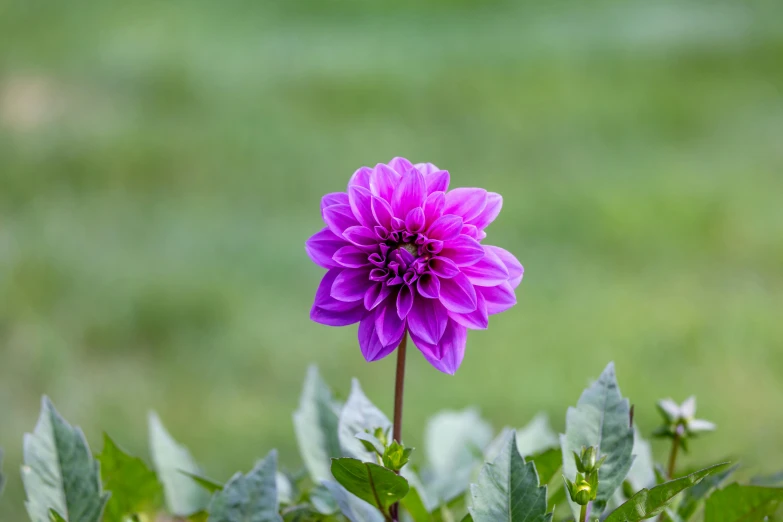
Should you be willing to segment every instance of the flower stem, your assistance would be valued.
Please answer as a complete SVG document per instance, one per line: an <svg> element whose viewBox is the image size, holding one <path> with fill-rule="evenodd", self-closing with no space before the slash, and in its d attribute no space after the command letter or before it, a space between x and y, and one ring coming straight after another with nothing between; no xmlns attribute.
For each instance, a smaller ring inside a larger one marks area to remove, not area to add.
<svg viewBox="0 0 783 522"><path fill-rule="evenodd" d="M680 444L680 434L678 429L674 435L671 449L669 458L667 474L669 479L673 479L675 470L676 461Z"/></svg>
<svg viewBox="0 0 783 522"><path fill-rule="evenodd" d="M586 522L587 520L587 505L582 505L581 507L580 518L580 522Z"/></svg>
<svg viewBox="0 0 783 522"><path fill-rule="evenodd" d="M406 331L397 349L397 361L395 385L393 428L393 440L401 444L404 385L406 352L407 344L407 331ZM400 504L396 503L391 506L390 511L393 522L398 522L399 518L398 513Z"/></svg>

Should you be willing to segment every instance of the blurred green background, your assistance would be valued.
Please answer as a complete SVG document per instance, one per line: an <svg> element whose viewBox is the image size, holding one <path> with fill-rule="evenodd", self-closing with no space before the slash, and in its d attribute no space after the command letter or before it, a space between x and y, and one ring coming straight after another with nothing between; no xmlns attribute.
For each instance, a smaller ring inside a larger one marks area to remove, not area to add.
<svg viewBox="0 0 783 522"><path fill-rule="evenodd" d="M471 333L465 363L455 377L439 374L414 352L408 367L405 435L419 444L427 417L441 409L477 405L496 427L524 424L539 409L550 413L555 429L563 429L565 409L609 360L616 360L622 391L636 403L637 420L648 434L656 425L655 399L698 395L701 415L718 423L720 430L695 446L691 460L738 456L751 471L778 471L783 465L783 8L781 2L562 2L358 0L64 2L4 0L0 3L0 437L10 481L0 505L0 520L22 520L23 506L19 473L22 434L34 427L41 394L48 393L68 420L83 427L97 453L104 428L121 444L146 456L146 412L154 408L214 478L223 479L277 446L287 467L298 465L290 419L308 363L312 361L343 396L356 375L373 401L391 411L394 360L365 364L355 341L356 327L330 328L309 322L308 311L322 271L307 259L302 243L320 227L319 196L343 189L353 170L401 155L449 169L453 186L479 186L504 194L505 205L487 240L513 251L527 268L517 307L492 319L488 332Z"/></svg>

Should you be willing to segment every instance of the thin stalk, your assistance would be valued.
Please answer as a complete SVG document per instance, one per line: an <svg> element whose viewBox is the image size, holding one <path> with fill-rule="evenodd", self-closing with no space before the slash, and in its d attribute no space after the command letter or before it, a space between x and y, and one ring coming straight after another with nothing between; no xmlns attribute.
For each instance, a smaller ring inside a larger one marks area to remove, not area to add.
<svg viewBox="0 0 783 522"><path fill-rule="evenodd" d="M669 458L667 474L669 479L673 479L675 470L676 461L680 444L680 437L679 428L675 433L673 439L672 446Z"/></svg>
<svg viewBox="0 0 783 522"><path fill-rule="evenodd" d="M393 440L401 444L403 405L404 386L406 351L407 345L407 331L406 331L397 349L397 360L395 386L394 408L393 427ZM398 514L399 510L399 504L395 503L390 507L390 512L393 522L398 522L399 518Z"/></svg>
<svg viewBox="0 0 783 522"><path fill-rule="evenodd" d="M580 518L580 522L586 522L587 520L587 505L582 505L581 507Z"/></svg>

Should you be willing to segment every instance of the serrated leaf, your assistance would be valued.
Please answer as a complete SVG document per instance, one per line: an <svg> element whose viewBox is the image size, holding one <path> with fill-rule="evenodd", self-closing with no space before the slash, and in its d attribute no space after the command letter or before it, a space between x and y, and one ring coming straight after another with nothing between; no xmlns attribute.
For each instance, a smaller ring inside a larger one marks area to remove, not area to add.
<svg viewBox="0 0 783 522"><path fill-rule="evenodd" d="M492 428L479 414L474 408L461 411L446 411L438 413L428 421L425 433L425 449L428 460L426 472L428 476L428 485L439 501L447 501L467 491L474 473L481 461L481 454L492 441Z"/></svg>
<svg viewBox="0 0 783 522"><path fill-rule="evenodd" d="M165 498L168 509L173 515L186 516L205 509L209 502L209 495L203 488L182 472L200 475L201 471L187 449L176 442L167 431L158 417L154 412L149 415L149 440L153 464L163 485Z"/></svg>
<svg viewBox="0 0 783 522"><path fill-rule="evenodd" d="M783 488L772 488L757 486L741 486L735 483L721 490L714 492L708 499L706 503L704 522L749 522L761 521L767 516L772 516L783 502Z"/></svg>
<svg viewBox="0 0 783 522"><path fill-rule="evenodd" d="M604 522L635 522L650 518L662 513L672 499L682 491L696 484L705 477L723 471L729 466L727 462L709 467L686 476L657 486L651 489L644 489L638 492L624 504L614 511L606 518Z"/></svg>
<svg viewBox="0 0 783 522"><path fill-rule="evenodd" d="M552 514L547 514L547 486L539 486L539 477L532 462L525 462L517 450L516 434L512 432L503 448L492 463L487 463L482 467L477 483L471 486L472 505L469 512L475 522L543 522L551 520Z"/></svg>
<svg viewBox="0 0 783 522"><path fill-rule="evenodd" d="M150 470L142 460L131 456L118 447L108 435L104 434L104 443L102 453L96 457L101 465L101 475L105 489L111 492L111 496L105 508L103 522L124 522L128 516L135 514L145 514L153 516L163 504L163 489L154 472Z"/></svg>
<svg viewBox="0 0 783 522"><path fill-rule="evenodd" d="M333 481L324 481L322 484L331 494L337 503L342 514L352 522L384 522L385 518L377 508L349 492L337 482Z"/></svg>
<svg viewBox="0 0 783 522"><path fill-rule="evenodd" d="M27 497L27 510L32 522L50 522L50 510L54 510L69 522L98 522L100 518L109 495L102 492L98 462L93 458L83 433L78 427L74 428L60 416L48 398L44 396L38 421L33 434L24 434L24 464L22 468L22 477Z"/></svg>
<svg viewBox="0 0 783 522"><path fill-rule="evenodd" d="M331 472L334 477L348 492L369 503L386 513L389 507L404 497L408 492L409 488L407 480L388 469L373 463L364 462L351 458L338 458L332 460Z"/></svg>
<svg viewBox="0 0 783 522"><path fill-rule="evenodd" d="M391 427L391 421L364 395L358 380L354 379L352 383L352 389L348 399L341 412L338 425L338 435L343 454L364 461L375 461L375 455L366 449L360 440L355 437L358 433L368 431L373 433L376 428L380 428L385 431Z"/></svg>
<svg viewBox="0 0 783 522"><path fill-rule="evenodd" d="M214 493L223 489L224 485L217 482L212 479L197 474L179 470L180 473L188 477L205 490L209 493Z"/></svg>
<svg viewBox="0 0 783 522"><path fill-rule="evenodd" d="M293 422L301 456L313 482L317 483L331 478L330 472L331 458L341 456L342 452L338 435L338 428L341 408L341 404L333 398L332 391L319 375L317 367L311 366L308 371L301 396L298 410L293 415Z"/></svg>
<svg viewBox="0 0 783 522"><path fill-rule="evenodd" d="M723 483L739 466L735 465L726 470L712 475L705 478L693 487L685 491L681 501L677 509L677 516L683 520L687 520L695 514L700 504L709 494Z"/></svg>
<svg viewBox="0 0 783 522"><path fill-rule="evenodd" d="M411 486L407 495L402 499L401 504L408 513L413 521L414 522L432 522L433 518L427 509L417 488Z"/></svg>
<svg viewBox="0 0 783 522"><path fill-rule="evenodd" d="M263 460L259 461L253 469L246 475L239 473L235 474L224 487L222 491L215 494L212 499L209 510L209 522L279 522L283 520L279 513L277 486L277 452L273 449Z"/></svg>
<svg viewBox="0 0 783 522"><path fill-rule="evenodd" d="M562 455L559 448L551 448L543 452L526 459L534 464L540 480L540 484L545 485L549 483L562 466Z"/></svg>
<svg viewBox="0 0 783 522"><path fill-rule="evenodd" d="M628 400L622 397L616 379L614 364L610 362L597 381L587 388L582 394L575 408L569 408L566 417L566 434L561 436L564 475L573 480L577 471L572 452L580 453L582 447L597 446L601 456L608 455L607 459L599 470L599 486L596 500L592 504L592 515L598 515L603 512L614 493L622 483L629 471L633 461L632 451L634 442L633 430L630 425L630 406ZM569 500L575 518L579 516L580 506Z"/></svg>

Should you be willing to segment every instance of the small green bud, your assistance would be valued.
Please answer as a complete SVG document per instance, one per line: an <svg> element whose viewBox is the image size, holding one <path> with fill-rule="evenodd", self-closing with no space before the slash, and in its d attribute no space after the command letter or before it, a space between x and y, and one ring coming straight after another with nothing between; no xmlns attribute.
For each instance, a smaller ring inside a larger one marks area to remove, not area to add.
<svg viewBox="0 0 783 522"><path fill-rule="evenodd" d="M383 466L394 471L399 471L408 463L410 455L414 448L406 448L396 441L392 441L392 443L387 447L382 456Z"/></svg>
<svg viewBox="0 0 783 522"><path fill-rule="evenodd" d="M580 455L575 452L573 452L577 470L581 473L588 475L597 471L606 459L606 455L599 459L598 458L598 448L594 446L583 447Z"/></svg>
<svg viewBox="0 0 783 522"><path fill-rule="evenodd" d="M597 497L597 474L593 474L587 478L581 473L577 473L576 478L574 482L563 476L565 482L566 488L572 501L580 505L586 505Z"/></svg>

